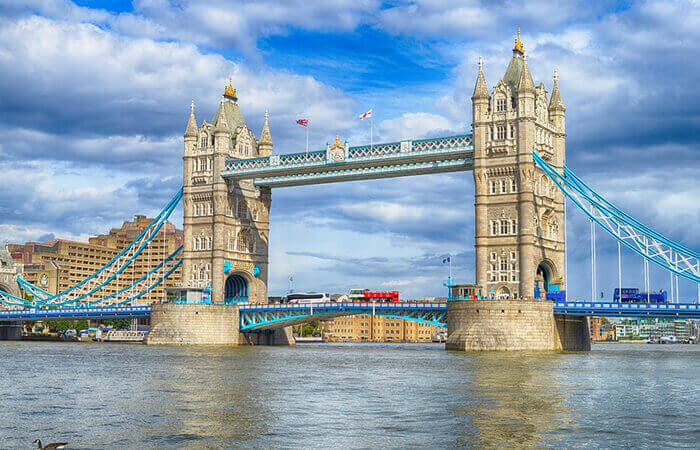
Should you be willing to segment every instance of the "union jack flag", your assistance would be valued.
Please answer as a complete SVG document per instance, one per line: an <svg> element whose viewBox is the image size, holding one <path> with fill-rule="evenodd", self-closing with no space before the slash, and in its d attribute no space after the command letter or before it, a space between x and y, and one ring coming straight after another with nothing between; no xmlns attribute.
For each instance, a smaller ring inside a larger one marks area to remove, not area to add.
<svg viewBox="0 0 700 450"><path fill-rule="evenodd" d="M302 126L307 127L308 125L308 119L299 119L295 121L297 122L296 123Z"/></svg>

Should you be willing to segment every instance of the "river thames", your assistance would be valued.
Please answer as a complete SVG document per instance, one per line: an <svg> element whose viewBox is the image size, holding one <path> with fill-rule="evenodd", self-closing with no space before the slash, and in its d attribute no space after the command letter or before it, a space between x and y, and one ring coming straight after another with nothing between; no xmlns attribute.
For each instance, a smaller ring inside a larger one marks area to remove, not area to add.
<svg viewBox="0 0 700 450"><path fill-rule="evenodd" d="M70 442L70 448L243 447L266 448L274 447L353 448L550 446L555 447L695 447L700 439L700 345L596 344L590 353L499 353L469 354L443 351L442 345L398 344L306 344L295 347L150 347L137 345L16 342L0 342L0 448L30 448L33 440Z"/></svg>

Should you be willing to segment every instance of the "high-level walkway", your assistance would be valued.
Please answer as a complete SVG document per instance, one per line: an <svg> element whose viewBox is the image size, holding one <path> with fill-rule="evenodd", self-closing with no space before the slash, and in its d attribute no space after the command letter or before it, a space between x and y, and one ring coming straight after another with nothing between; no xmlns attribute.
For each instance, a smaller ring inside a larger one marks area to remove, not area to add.
<svg viewBox="0 0 700 450"><path fill-rule="evenodd" d="M334 147L327 150L302 153L284 154L248 159L233 159L226 162L226 170L221 173L223 177L230 180L253 179L256 186L279 187L406 176L441 172L464 171L473 170L473 141L471 135L458 135L447 137L403 141L351 147Z"/></svg>

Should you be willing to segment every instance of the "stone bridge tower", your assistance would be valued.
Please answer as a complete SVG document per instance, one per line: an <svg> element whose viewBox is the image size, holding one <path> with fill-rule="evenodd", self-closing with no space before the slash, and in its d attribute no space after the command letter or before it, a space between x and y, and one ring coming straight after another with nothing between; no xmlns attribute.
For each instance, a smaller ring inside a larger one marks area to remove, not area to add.
<svg viewBox="0 0 700 450"><path fill-rule="evenodd" d="M476 282L484 295L499 298L532 298L538 294L543 297L546 290L566 289L565 271L564 196L534 164L532 154L533 150L558 169L562 169L565 159L565 110L557 82L556 71L550 99L543 84L534 85L519 30L512 57L504 75L490 93L485 80L481 61L472 100L474 147L475 210L476 226Z"/></svg>
<svg viewBox="0 0 700 450"><path fill-rule="evenodd" d="M184 137L183 190L184 218L184 243L182 280L185 287L211 287L213 303L233 303L245 301L267 303L269 216L271 197L270 189L255 187L252 179L228 183L221 176L229 159L270 156L273 146L266 113L264 126L259 141L248 127L238 104L236 92L229 81L217 110L210 124L205 121L197 128L193 103Z"/></svg>

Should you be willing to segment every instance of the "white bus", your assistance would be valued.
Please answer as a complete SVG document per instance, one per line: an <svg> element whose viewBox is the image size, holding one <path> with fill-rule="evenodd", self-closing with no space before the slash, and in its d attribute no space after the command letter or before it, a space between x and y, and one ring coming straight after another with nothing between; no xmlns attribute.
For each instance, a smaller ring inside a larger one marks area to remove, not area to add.
<svg viewBox="0 0 700 450"><path fill-rule="evenodd" d="M284 303L299 304L324 303L331 302L330 294L326 293L319 293L311 292L305 293L301 292L299 293L291 293L286 295L283 300Z"/></svg>

